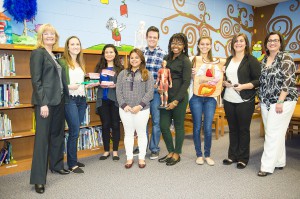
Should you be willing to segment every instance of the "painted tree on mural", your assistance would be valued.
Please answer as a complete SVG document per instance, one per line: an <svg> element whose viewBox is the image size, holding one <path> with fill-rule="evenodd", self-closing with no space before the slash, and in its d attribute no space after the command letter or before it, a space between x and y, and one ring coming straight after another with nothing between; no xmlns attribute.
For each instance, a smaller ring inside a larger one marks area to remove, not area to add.
<svg viewBox="0 0 300 199"><path fill-rule="evenodd" d="M275 9L278 4L268 6L266 10L266 8L257 8L256 12L256 16L254 20L255 27L257 28L254 32L253 38L253 42L260 41L264 41L265 36L270 32L274 31L278 31L282 33L285 39L286 49L288 51L291 53L300 54L300 26L293 27L293 20L287 16L283 15L278 16L274 17L274 13ZM300 0L292 1L289 7L290 12L299 12L300 6Z"/></svg>
<svg viewBox="0 0 300 199"><path fill-rule="evenodd" d="M161 25L162 32L166 35L169 31L169 27L163 24L166 22L177 17L185 17L191 19L195 21L195 23L187 23L183 25L181 31L187 35L188 39L188 47L193 49L196 44L197 40L197 36L201 36L203 35L210 36L212 32L219 33L223 38L228 40L225 44L217 40L214 43L214 49L219 52L220 47L224 48L226 56L229 56L230 48L231 38L242 30L249 32L253 32L253 27L248 26L249 21L253 21L253 14L248 15L248 12L246 8L240 8L239 5L237 6L238 14L234 15L235 8L232 4L228 5L227 10L227 17L222 19L220 23L220 27L214 27L208 23L211 18L210 14L206 10L206 6L204 2L200 1L198 4L198 8L201 14L198 17L192 14L183 12L179 10L179 7L184 7L185 1L179 0L172 0L173 6L177 13L170 16L162 20Z"/></svg>
<svg viewBox="0 0 300 199"><path fill-rule="evenodd" d="M285 39L286 46L286 50L287 50L291 53L300 54L300 25L293 27L293 23L292 19L286 16L281 15L274 18L269 21L266 28L268 32L275 31L280 31L283 35ZM299 10L300 1L298 0L295 1L296 4L291 4L289 8L291 12L297 12L298 8ZM293 38L294 39L296 40L294 42Z"/></svg>
<svg viewBox="0 0 300 199"><path fill-rule="evenodd" d="M27 20L31 20L36 16L37 12L37 0L4 0L4 2L3 6L13 18L16 21L24 24L24 26L23 35L27 36L27 30L28 32L27 25Z"/></svg>

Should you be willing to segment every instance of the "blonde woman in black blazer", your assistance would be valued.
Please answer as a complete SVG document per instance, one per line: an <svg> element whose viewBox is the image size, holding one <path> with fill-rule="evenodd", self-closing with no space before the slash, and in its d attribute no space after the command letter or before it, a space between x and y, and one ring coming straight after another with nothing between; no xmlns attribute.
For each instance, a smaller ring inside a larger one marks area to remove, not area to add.
<svg viewBox="0 0 300 199"><path fill-rule="evenodd" d="M57 32L53 26L49 24L44 24L39 29L37 37L37 50L32 51L30 59L30 68L33 91L32 96L32 103L34 106L36 121L36 130L34 147L30 180L30 184L35 184L35 189L37 193L43 193L45 189L47 169L48 169L48 159L49 161L50 171L62 174L68 174L70 171L64 170L63 155L65 119L64 114L64 104L69 95L68 89L66 81L66 76L65 72L56 60L52 50L58 46L58 41L59 37Z"/></svg>

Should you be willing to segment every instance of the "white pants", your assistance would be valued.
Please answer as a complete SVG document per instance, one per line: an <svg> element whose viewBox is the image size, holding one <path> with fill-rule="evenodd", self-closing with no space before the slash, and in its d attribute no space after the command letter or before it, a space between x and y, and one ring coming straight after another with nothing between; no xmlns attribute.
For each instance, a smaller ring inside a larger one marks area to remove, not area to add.
<svg viewBox="0 0 300 199"><path fill-rule="evenodd" d="M139 159L145 160L143 159L145 159L147 144L147 136L146 131L147 125L149 118L150 113L150 109L145 109L147 110L140 111L136 114L132 114L131 112L125 112L123 109L119 108L120 117L122 121L124 128L125 133L124 142L126 152L127 160L129 160L133 159L134 136L134 134L135 130L137 133L138 138L139 154Z"/></svg>
<svg viewBox="0 0 300 199"><path fill-rule="evenodd" d="M283 103L283 111L281 114L277 114L275 110L276 108L276 104L271 104L269 112L265 104L261 104L261 110L265 133L264 151L261 160L261 171L272 173L274 172L275 167L285 167L286 163L285 138L286 132L297 102L295 101L288 101Z"/></svg>

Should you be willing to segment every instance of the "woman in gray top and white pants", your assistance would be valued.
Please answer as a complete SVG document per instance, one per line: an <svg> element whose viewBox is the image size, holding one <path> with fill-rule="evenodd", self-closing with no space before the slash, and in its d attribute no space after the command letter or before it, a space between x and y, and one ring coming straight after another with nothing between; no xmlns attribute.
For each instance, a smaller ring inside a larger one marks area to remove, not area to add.
<svg viewBox="0 0 300 199"><path fill-rule="evenodd" d="M143 168L146 166L145 159L147 145L147 141L146 130L150 112L150 101L152 100L154 91L154 80L152 75L145 67L145 59L141 50L137 49L133 49L129 54L130 60L128 69L121 71L118 77L116 86L116 90L117 98L119 105L119 111L122 122L124 127L125 135L124 141L127 158L127 161L125 165L127 169L131 168L133 164L133 155L134 135L135 130L138 136L139 156L139 168Z"/></svg>

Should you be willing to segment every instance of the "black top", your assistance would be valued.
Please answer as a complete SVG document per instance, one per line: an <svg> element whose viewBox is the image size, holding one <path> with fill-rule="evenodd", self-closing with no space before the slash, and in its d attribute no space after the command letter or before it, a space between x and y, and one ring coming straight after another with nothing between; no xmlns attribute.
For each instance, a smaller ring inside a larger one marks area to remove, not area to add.
<svg viewBox="0 0 300 199"><path fill-rule="evenodd" d="M182 53L173 60L165 60L167 61L167 65L166 67L170 69L172 80L172 88L169 88L168 93L168 102L173 102L171 101L177 100L178 102L182 101L187 94L187 89L189 88L191 77L191 70L192 64L188 57Z"/></svg>
<svg viewBox="0 0 300 199"><path fill-rule="evenodd" d="M245 55L240 64L237 71L238 81L239 85L240 84L252 83L254 85L253 89L249 89L240 91L240 95L243 100L247 100L252 98L255 95L256 91L255 87L256 88L260 85L259 80L259 78L261 74L261 69L260 64L257 59L253 56L249 54L250 55ZM228 57L225 64L226 70L233 56L229 56L231 57ZM226 88L227 87L225 87L222 92L222 96L223 98ZM227 79L226 74L225 72L225 79Z"/></svg>

